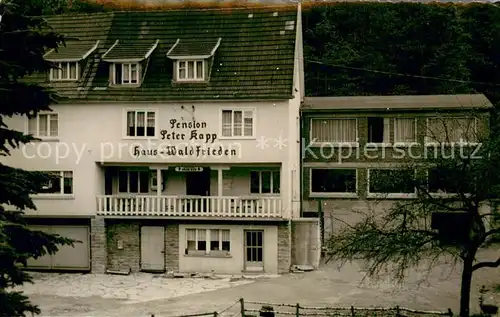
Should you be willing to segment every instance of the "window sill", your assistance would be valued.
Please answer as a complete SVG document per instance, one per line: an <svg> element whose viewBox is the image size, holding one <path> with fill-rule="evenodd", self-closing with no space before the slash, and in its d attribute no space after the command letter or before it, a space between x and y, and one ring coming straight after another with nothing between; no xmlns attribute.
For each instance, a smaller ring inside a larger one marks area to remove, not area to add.
<svg viewBox="0 0 500 317"><path fill-rule="evenodd" d="M60 141L60 139L55 137L54 138L48 137L43 137L35 136L33 137L40 139L38 140L34 140L31 142L35 143L50 142L55 142L55 143Z"/></svg>
<svg viewBox="0 0 500 317"><path fill-rule="evenodd" d="M254 140L257 138L254 136L221 136L217 139L224 140Z"/></svg>
<svg viewBox="0 0 500 317"><path fill-rule="evenodd" d="M417 142L397 142L393 144L393 147L407 147L418 146L421 144Z"/></svg>
<svg viewBox="0 0 500 317"><path fill-rule="evenodd" d="M324 147L328 146L329 147L335 147L339 148L344 147L359 147L359 143L357 142L347 142L343 143L333 142L312 142L311 145L311 147Z"/></svg>
<svg viewBox="0 0 500 317"><path fill-rule="evenodd" d="M172 80L172 83L177 85L188 84L208 84L208 80L204 78L205 79L197 79L179 80Z"/></svg>
<svg viewBox="0 0 500 317"><path fill-rule="evenodd" d="M447 198L460 197L459 194L455 193L429 193L429 195L433 198ZM466 197L470 197L471 194L465 194Z"/></svg>
<svg viewBox="0 0 500 317"><path fill-rule="evenodd" d="M232 258L232 255L228 254L184 254L185 257L202 258Z"/></svg>
<svg viewBox="0 0 500 317"><path fill-rule="evenodd" d="M49 81L52 83L62 83L75 82L79 80L80 79L77 78L73 79L50 79Z"/></svg>
<svg viewBox="0 0 500 317"><path fill-rule="evenodd" d="M122 140L146 140L144 141L151 140L157 140L158 138L158 136L122 136Z"/></svg>
<svg viewBox="0 0 500 317"><path fill-rule="evenodd" d="M445 147L464 146L477 146L481 144L482 143L476 143L458 142L453 142L451 143L425 143L425 146L428 147L440 147L438 146Z"/></svg>
<svg viewBox="0 0 500 317"><path fill-rule="evenodd" d="M417 196L414 192L413 194L409 193L406 194L402 193L368 193L367 196L368 199L413 199L417 198Z"/></svg>
<svg viewBox="0 0 500 317"><path fill-rule="evenodd" d="M359 198L358 194L356 193L310 193L309 197L310 196L312 198Z"/></svg>
<svg viewBox="0 0 500 317"><path fill-rule="evenodd" d="M123 89L132 88L138 88L142 85L139 83L134 83L132 84L113 84L109 85L109 88Z"/></svg>
<svg viewBox="0 0 500 317"><path fill-rule="evenodd" d="M389 143L373 143L369 142L364 146L369 147L377 148L382 147L393 147L393 144Z"/></svg>
<svg viewBox="0 0 500 317"><path fill-rule="evenodd" d="M36 194L31 196L31 199L36 200L73 200L75 199L74 195L70 194Z"/></svg>

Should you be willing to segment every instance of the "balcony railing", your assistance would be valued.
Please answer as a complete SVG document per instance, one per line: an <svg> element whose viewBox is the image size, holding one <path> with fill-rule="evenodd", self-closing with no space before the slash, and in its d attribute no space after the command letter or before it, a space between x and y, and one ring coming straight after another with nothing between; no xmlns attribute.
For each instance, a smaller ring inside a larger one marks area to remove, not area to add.
<svg viewBox="0 0 500 317"><path fill-rule="evenodd" d="M97 196L97 214L103 216L175 216L198 217L222 217L245 218L282 218L282 202L280 197L273 197L211 196L164 196L144 195L128 196L109 195L105 196Z"/></svg>

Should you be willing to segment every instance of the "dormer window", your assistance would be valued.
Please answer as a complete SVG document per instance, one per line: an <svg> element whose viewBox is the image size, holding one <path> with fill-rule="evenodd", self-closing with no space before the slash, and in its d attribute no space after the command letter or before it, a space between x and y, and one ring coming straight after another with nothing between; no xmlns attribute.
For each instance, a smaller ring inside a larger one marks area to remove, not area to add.
<svg viewBox="0 0 500 317"><path fill-rule="evenodd" d="M122 43L117 40L108 51L103 54L102 60L110 63L110 85L115 86L140 86L144 79L147 70L151 55L158 46L159 40L153 43L150 42L146 43Z"/></svg>
<svg viewBox="0 0 500 317"><path fill-rule="evenodd" d="M173 78L174 82L182 83L199 82L208 82L215 53L221 42L221 38L211 40L203 40L195 39L191 40L185 39L179 39L175 42L167 53L167 57L174 61L174 69Z"/></svg>
<svg viewBox="0 0 500 317"><path fill-rule="evenodd" d="M127 84L137 85L140 80L140 63L114 63L113 66L114 73L113 80L113 85L129 85Z"/></svg>
<svg viewBox="0 0 500 317"><path fill-rule="evenodd" d="M87 59L97 48L100 41L92 42L69 41L65 46L50 50L44 56L45 60L53 63L54 67L50 69L49 76L50 81L76 81L80 79L81 71L84 67Z"/></svg>
<svg viewBox="0 0 500 317"><path fill-rule="evenodd" d="M50 68L50 81L69 81L71 80L76 81L79 77L79 66L78 62L60 62L55 64L56 68Z"/></svg>
<svg viewBox="0 0 500 317"><path fill-rule="evenodd" d="M205 77L204 74L205 73L204 66L204 60L178 60L177 63L177 81L203 81Z"/></svg>

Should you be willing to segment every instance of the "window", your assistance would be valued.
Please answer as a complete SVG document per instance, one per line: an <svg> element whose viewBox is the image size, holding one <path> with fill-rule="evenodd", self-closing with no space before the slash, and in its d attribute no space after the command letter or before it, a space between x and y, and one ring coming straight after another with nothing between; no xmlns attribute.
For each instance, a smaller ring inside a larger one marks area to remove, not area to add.
<svg viewBox="0 0 500 317"><path fill-rule="evenodd" d="M119 193L149 193L149 182L150 170L147 171L119 171L118 178L118 189Z"/></svg>
<svg viewBox="0 0 500 317"><path fill-rule="evenodd" d="M412 143L417 142L416 127L416 118L394 118L394 143Z"/></svg>
<svg viewBox="0 0 500 317"><path fill-rule="evenodd" d="M321 194L344 193L348 193L355 194L357 187L357 174L355 169L312 169L310 181L311 183L311 194Z"/></svg>
<svg viewBox="0 0 500 317"><path fill-rule="evenodd" d="M280 194L280 171L252 171L250 174L250 192L253 194Z"/></svg>
<svg viewBox="0 0 500 317"><path fill-rule="evenodd" d="M223 137L254 137L254 110L222 110L222 133L221 133Z"/></svg>
<svg viewBox="0 0 500 317"><path fill-rule="evenodd" d="M204 80L204 61L200 60L195 60L187 61L183 60L177 62L177 81L200 81Z"/></svg>
<svg viewBox="0 0 500 317"><path fill-rule="evenodd" d="M40 190L39 194L73 194L73 173L70 171L64 171L60 172L50 172L51 176L54 178L47 183L48 184L43 185L41 190Z"/></svg>
<svg viewBox="0 0 500 317"><path fill-rule="evenodd" d="M368 117L368 143L390 143L389 136L389 119L381 117Z"/></svg>
<svg viewBox="0 0 500 317"><path fill-rule="evenodd" d="M477 142L476 133L476 122L475 118L455 117L457 118L429 118L427 122L427 136L426 143L472 143Z"/></svg>
<svg viewBox="0 0 500 317"><path fill-rule="evenodd" d="M114 64L114 73L113 84L118 85L125 84L123 85L134 84L139 84L139 63L123 63L121 64Z"/></svg>
<svg viewBox="0 0 500 317"><path fill-rule="evenodd" d="M368 177L369 179L369 185L368 192L372 194L414 194L416 189L414 184L415 176L415 170L391 169L374 169L369 171Z"/></svg>
<svg viewBox="0 0 500 317"><path fill-rule="evenodd" d="M186 254L218 254L222 253L226 254L230 252L230 229L186 229Z"/></svg>
<svg viewBox="0 0 500 317"><path fill-rule="evenodd" d="M434 168L428 170L428 189L430 193L439 194L455 194L459 192L470 193L470 188L471 182L463 178L470 173L463 173L460 168L455 169L451 168Z"/></svg>
<svg viewBox="0 0 500 317"><path fill-rule="evenodd" d="M58 62L60 63L55 63L56 68L51 68L50 71L50 80L53 81L76 80L78 79L79 66L77 62Z"/></svg>
<svg viewBox="0 0 500 317"><path fill-rule="evenodd" d="M329 142L340 143L357 143L357 119L311 119L311 133L310 138L311 142L318 143L325 143Z"/></svg>
<svg viewBox="0 0 500 317"><path fill-rule="evenodd" d="M152 111L127 111L127 127L126 136L133 137L154 137L156 133L156 112Z"/></svg>
<svg viewBox="0 0 500 317"><path fill-rule="evenodd" d="M46 138L53 138L58 136L58 114L52 113L48 114L39 114L35 117L28 119L28 133L35 137Z"/></svg>

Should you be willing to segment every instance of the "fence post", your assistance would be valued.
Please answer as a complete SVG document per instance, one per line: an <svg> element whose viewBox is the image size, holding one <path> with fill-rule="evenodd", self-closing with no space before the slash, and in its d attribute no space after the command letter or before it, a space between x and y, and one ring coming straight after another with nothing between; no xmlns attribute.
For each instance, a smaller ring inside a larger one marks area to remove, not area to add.
<svg viewBox="0 0 500 317"><path fill-rule="evenodd" d="M217 317L218 316L218 312L215 311L213 314L214 317Z"/></svg>
<svg viewBox="0 0 500 317"><path fill-rule="evenodd" d="M400 307L398 306L396 306L396 316L398 317L402 316L400 314Z"/></svg>
<svg viewBox="0 0 500 317"><path fill-rule="evenodd" d="M448 313L450 317L453 317L453 313L451 309L449 307L448 309Z"/></svg>
<svg viewBox="0 0 500 317"><path fill-rule="evenodd" d="M244 300L243 298L240 298L240 305L241 317L245 317L245 313Z"/></svg>
<svg viewBox="0 0 500 317"><path fill-rule="evenodd" d="M296 305L296 317L300 317L300 305L298 302Z"/></svg>
<svg viewBox="0 0 500 317"><path fill-rule="evenodd" d="M351 309L351 313L352 317L355 317L355 311L354 306L351 306L351 307L350 311Z"/></svg>

